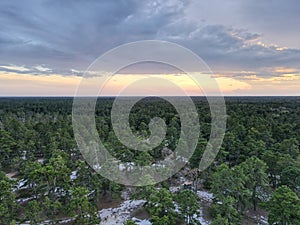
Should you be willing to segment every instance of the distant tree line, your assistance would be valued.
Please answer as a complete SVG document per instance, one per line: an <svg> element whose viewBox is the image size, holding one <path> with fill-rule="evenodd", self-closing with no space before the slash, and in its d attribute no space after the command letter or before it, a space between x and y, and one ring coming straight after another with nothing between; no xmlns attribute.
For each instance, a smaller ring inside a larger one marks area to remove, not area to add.
<svg viewBox="0 0 300 225"><path fill-rule="evenodd" d="M77 147L72 128L72 98L0 98L0 224L13 224L23 221L30 221L32 225L48 219L54 224L59 220L65 218L73 218L75 224L100 224L96 213L99 209L99 199L106 197L110 199L119 199L123 186L114 183L94 172L84 160ZM195 181L200 180L205 188L209 189L214 195L214 201L211 210L211 215L214 219L213 224L242 224L242 219L248 209L256 210L260 208L267 210L270 224L294 225L300 224L300 158L299 154L300 130L300 98L226 98L227 112L227 129L222 147L214 163L206 170L194 176ZM167 136L160 145L148 152L131 150L117 139L111 124L110 113L114 98L102 98L97 101L95 119L100 138L112 154L123 162L134 162L139 165L149 165L165 157L163 149L175 150L181 134L181 124L179 115L171 104L159 98L147 98L137 103L130 112L130 125L133 133L143 140L150 136L148 125L152 117L163 118L167 125ZM198 197L193 191L184 190L172 195L168 189L176 175L161 184L136 189L135 197L148 200L146 207L154 224L198 224L194 219L199 210ZM197 107L201 132L196 150L189 161L189 168L197 168L210 136L211 122L209 106L205 98L194 97L193 101ZM10 179L7 174L15 174L14 178Z"/></svg>

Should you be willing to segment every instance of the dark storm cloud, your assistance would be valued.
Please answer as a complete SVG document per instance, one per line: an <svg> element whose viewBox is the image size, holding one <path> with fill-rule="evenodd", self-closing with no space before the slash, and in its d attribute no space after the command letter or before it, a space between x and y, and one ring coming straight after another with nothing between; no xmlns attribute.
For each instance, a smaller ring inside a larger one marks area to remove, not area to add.
<svg viewBox="0 0 300 225"><path fill-rule="evenodd" d="M255 70L260 68L278 66L299 68L300 50L294 49L282 49L277 46L267 46L259 42L260 34L250 33L246 30L229 28L221 25L207 25L205 24L191 29L185 33L181 33L181 36L169 35L169 30L165 30L165 39L179 43L191 49L204 59L212 68L217 70L236 69L253 69ZM185 27L185 25L181 23L180 27Z"/></svg>
<svg viewBox="0 0 300 225"><path fill-rule="evenodd" d="M26 0L28 1L0 1L0 64L26 65L30 67L42 64L56 71L66 74L73 69L83 70L96 58L106 51L121 44L133 41L148 39L169 40L187 47L198 54L214 69L256 69L275 66L290 67L299 67L300 51L296 49L284 49L280 52L276 46L264 46L258 42L262 35L252 31L233 28L222 24L218 25L196 20L191 20L189 15L185 9L196 2L194 1L175 0L157 1L120 0L114 1L109 0L93 1L82 0L76 1L67 0L61 1ZM276 32L275 20L278 20L280 25L291 24L293 19L298 21L299 17L296 12L300 4L293 0L293 3L276 0L268 1L237 1L230 0L227 4L220 1L219 6L232 4L235 11L249 9L248 14L235 16L239 18L258 18L257 24L261 24L262 28L270 20L274 20L274 26L270 28ZM288 18L287 12L292 12ZM292 29L287 25L285 29ZM280 33L280 27L276 30ZM206 0L207 5L211 4Z"/></svg>
<svg viewBox="0 0 300 225"><path fill-rule="evenodd" d="M156 5L151 1L118 0L118 1L105 0L99 1L29 1L2 1L0 7L0 22L2 25L0 29L0 39L1 43L7 45L1 49L0 58L2 62L9 63L18 63L23 62L27 64L31 59L33 64L40 63L53 64L65 57L66 62L73 60L77 63L88 62L98 56L105 51L120 44L130 41L155 38L156 33L160 26L164 26L167 23L174 17L178 15L180 5L176 2L164 5L157 3ZM18 40L19 45L13 43Z"/></svg>
<svg viewBox="0 0 300 225"><path fill-rule="evenodd" d="M107 34L109 29L113 29L113 23L118 24L122 17L129 15L134 8L134 4L130 4L130 1L127 1L132 7L124 7L121 1L89 1L64 1L24 1L14 2L8 1L6 2L1 2L0 21L2 25L0 32L0 40L8 36L21 41L19 46L8 44L5 49L1 53L1 60L8 57L17 62L23 60L27 63L29 62L24 58L30 58L34 64L36 60L42 59L46 63L54 63L64 57L66 61L74 60L79 56L85 57L86 53L95 48L96 40L99 39L103 44L102 46L107 46L107 41L113 41L113 31L111 31L111 39Z"/></svg>

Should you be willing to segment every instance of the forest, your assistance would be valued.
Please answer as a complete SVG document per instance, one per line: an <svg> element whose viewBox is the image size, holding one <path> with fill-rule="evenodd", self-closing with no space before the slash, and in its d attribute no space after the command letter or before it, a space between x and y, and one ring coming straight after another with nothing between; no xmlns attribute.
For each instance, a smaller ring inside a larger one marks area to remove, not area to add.
<svg viewBox="0 0 300 225"><path fill-rule="evenodd" d="M201 224L224 225L259 224L300 225L300 97L226 97L227 124L224 140L219 152L213 163L204 171L198 170L200 160L210 137L211 117L209 105L205 97L192 97L199 115L200 135L196 149L186 165L177 173L161 183L139 187L130 187L113 182L95 172L82 156L75 139L72 124L72 109L73 99L66 97L11 97L0 99L0 224L6 225L19 224L123 224L127 225L142 224L164 225L183 224ZM123 145L116 136L112 127L110 113L114 101L114 97L98 98L95 113L95 119L99 137L109 151L124 163L132 162L138 165L150 165L173 154L181 134L181 126L180 117L174 107L168 102L160 98L146 98L140 101L132 108L129 121L132 132L143 139L150 135L148 124L153 117L163 118L167 126L166 136L159 146L149 151L137 151Z"/></svg>

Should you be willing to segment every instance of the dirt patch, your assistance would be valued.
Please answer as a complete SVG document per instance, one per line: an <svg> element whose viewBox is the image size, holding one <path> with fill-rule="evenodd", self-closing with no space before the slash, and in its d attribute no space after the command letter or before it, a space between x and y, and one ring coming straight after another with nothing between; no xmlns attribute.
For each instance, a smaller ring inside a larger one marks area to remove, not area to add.
<svg viewBox="0 0 300 225"><path fill-rule="evenodd" d="M148 212L145 208L141 208L139 209L138 209L131 214L131 216L137 218L141 220L145 220L150 218L150 214Z"/></svg>
<svg viewBox="0 0 300 225"><path fill-rule="evenodd" d="M124 201L120 198L115 198L111 199L110 196L106 195L102 196L100 196L97 203L98 210L100 210L108 208L116 208L120 206L120 204Z"/></svg>
<svg viewBox="0 0 300 225"><path fill-rule="evenodd" d="M259 208L255 211L252 209L247 210L243 219L243 224L248 225L255 225L260 224L262 225L267 224L266 221L265 221L268 215L268 213L266 211Z"/></svg>
<svg viewBox="0 0 300 225"><path fill-rule="evenodd" d="M5 175L10 179L15 178L19 173L16 171L8 173Z"/></svg>

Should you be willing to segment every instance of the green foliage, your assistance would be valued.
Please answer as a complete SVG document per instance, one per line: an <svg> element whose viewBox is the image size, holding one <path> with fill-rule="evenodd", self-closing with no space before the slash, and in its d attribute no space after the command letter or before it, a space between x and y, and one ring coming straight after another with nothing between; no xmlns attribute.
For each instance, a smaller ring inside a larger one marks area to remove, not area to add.
<svg viewBox="0 0 300 225"><path fill-rule="evenodd" d="M1 176L0 224L7 224L17 222L20 218L16 212L17 204L14 197L34 197L24 209L34 224L38 222L42 213L43 219L47 218L56 221L59 213L65 215L67 211L71 211L70 202L73 206L80 196L71 195L71 190L84 187L88 192L87 201L92 204L97 202L100 196L118 197L123 187L107 180L95 173L87 164L83 162L74 137L72 125L72 98L0 98L0 170L7 172L19 172L17 179L24 179L29 188L13 193L12 188L13 182ZM226 98L227 112L228 121L226 134L218 156L213 164L198 176L206 187L211 187L215 197L214 207L222 207L217 202L223 202L233 207L230 216L235 215L235 209L241 215L249 207L265 200L269 185L274 189L281 185L286 185L299 196L299 170L300 166L299 147L300 135L299 98ZM97 102L95 120L100 139L113 155L123 162L135 162L140 165L151 165L152 161L163 160L162 148L167 148L173 151L177 146L181 131L181 120L173 106L164 100L156 98L148 98L138 102L131 110L129 121L133 133L141 139L147 139L150 134L148 125L152 117L161 117L166 122L167 128L166 137L159 146L148 152L134 151L128 147L122 145L115 135L110 120L110 111L114 98L102 98ZM167 193L160 193L152 186L137 188L136 197L149 200L150 211L153 222L157 224L167 224L175 221L177 216L172 205L174 198ZM208 102L204 98L192 97L198 111L201 132L197 147L192 157L189 161L192 168L197 168L202 155L210 137L211 119ZM225 208L217 210L214 223L225 224L235 223L228 220L228 214ZM152 176L140 176L140 185L153 180ZM71 171L76 171L76 179L70 180ZM292 212L293 207L292 203L286 203L286 208ZM114 179L118 178L115 172L108 172ZM158 210L154 209L153 202L158 202ZM170 213L162 213L166 208ZM184 143L187 149L190 143ZM102 167L105 169L111 161ZM164 170L167 175L171 172ZM40 204L38 210L36 202ZM266 178L267 173L270 183ZM159 203L161 199L163 204Z"/></svg>
<svg viewBox="0 0 300 225"><path fill-rule="evenodd" d="M181 216L184 218L185 218L186 224L191 225L197 224L197 221L194 219L194 215L199 215L199 211L200 207L198 200L198 196L192 191L190 190L185 190L180 192L175 196L175 200L178 204Z"/></svg>
<svg viewBox="0 0 300 225"><path fill-rule="evenodd" d="M140 152L136 158L136 161L138 165L145 166L149 165L153 160L153 157L147 152L144 151Z"/></svg>
<svg viewBox="0 0 300 225"><path fill-rule="evenodd" d="M140 185L142 186L137 187L136 191L135 192L132 196L132 198L137 199L144 199L149 200L150 196L156 191L154 184L155 184L154 181L153 177L150 175L148 174L141 178L141 180ZM153 183L153 185L150 185L144 186L142 185L147 184L149 183Z"/></svg>
<svg viewBox="0 0 300 225"><path fill-rule="evenodd" d="M296 159L298 156L300 152L299 151L299 141L295 138L290 138L282 141L280 147L280 151L284 154L288 154L294 159Z"/></svg>
<svg viewBox="0 0 300 225"><path fill-rule="evenodd" d="M290 188L300 196L300 166L293 164L283 169L280 175L280 184L282 185L286 185Z"/></svg>
<svg viewBox="0 0 300 225"><path fill-rule="evenodd" d="M174 224L175 218L176 218L176 214L174 210L175 206L173 202L172 194L166 189L164 188L159 189L161 190L154 190L150 195L148 198L148 203L147 207L150 213L151 217L151 222L154 224L163 224L170 225Z"/></svg>
<svg viewBox="0 0 300 225"><path fill-rule="evenodd" d="M217 201L223 202L227 197L232 197L234 201L235 208L242 213L243 213L251 202L255 211L256 211L258 201L264 200L264 196L267 196L268 192L267 188L269 183L267 173L267 165L263 161L259 159L255 156L253 156L242 163L233 167L230 169L227 165L223 164L219 166L213 176L213 179L211 187Z"/></svg>
<svg viewBox="0 0 300 225"><path fill-rule="evenodd" d="M127 220L124 225L137 225L137 223L130 219L131 220Z"/></svg>
<svg viewBox="0 0 300 225"><path fill-rule="evenodd" d="M235 207L236 201L234 198L230 197L226 197L222 199L222 202L218 202L213 205L213 211L216 218L216 219L213 224L227 224L241 225L241 216Z"/></svg>
<svg viewBox="0 0 300 225"><path fill-rule="evenodd" d="M0 224L8 224L15 219L17 206L15 199L15 195L12 191L13 186L13 182L6 177L5 174L0 171Z"/></svg>
<svg viewBox="0 0 300 225"><path fill-rule="evenodd" d="M228 219L229 218L224 218L219 214L218 214L211 224L212 225L234 225L234 224L229 222Z"/></svg>
<svg viewBox="0 0 300 225"><path fill-rule="evenodd" d="M43 205L44 211L48 219L49 219L54 223L58 215L63 209L62 203L61 202L57 200L53 202L47 197L44 200Z"/></svg>
<svg viewBox="0 0 300 225"><path fill-rule="evenodd" d="M244 162L240 164L240 168L244 175L245 181L245 188L251 193L251 197L250 198L252 202L254 210L255 212L257 208L257 202L261 197L262 199L261 195L264 195L266 192L266 187L268 186L269 180L268 182L268 177L266 172L267 170L267 164L255 156L248 159Z"/></svg>
<svg viewBox="0 0 300 225"><path fill-rule="evenodd" d="M203 138L199 138L197 146L192 156L189 161L190 162L190 166L193 168L197 168L199 167L199 163L201 160L202 156L207 144L207 140L206 140Z"/></svg>
<svg viewBox="0 0 300 225"><path fill-rule="evenodd" d="M37 200L33 200L29 202L26 208L25 217L28 221L29 220L31 225L39 225L42 220L41 216L42 210L41 205Z"/></svg>
<svg viewBox="0 0 300 225"><path fill-rule="evenodd" d="M212 182L211 189L215 196L215 201L224 201L228 197L232 197L234 201L235 208L238 210L244 210L244 209L248 203L249 191L245 187L246 178L243 172L240 167L237 167L230 169L227 165L223 164L217 168L217 171L213 174L213 178Z"/></svg>
<svg viewBox="0 0 300 225"><path fill-rule="evenodd" d="M0 168L9 168L13 167L13 160L14 158L19 156L18 144L16 142L13 138L9 133L5 131L0 129L0 156L1 154L0 163Z"/></svg>
<svg viewBox="0 0 300 225"><path fill-rule="evenodd" d="M269 212L268 219L269 224L288 225L299 225L300 223L300 200L296 194L289 188L286 186L280 186L273 194L271 198L265 205Z"/></svg>
<svg viewBox="0 0 300 225"><path fill-rule="evenodd" d="M152 215L151 217L151 221L153 225L163 225L161 224L170 225L175 223L171 221L170 222L170 217L166 215L159 217L161 216Z"/></svg>
<svg viewBox="0 0 300 225"><path fill-rule="evenodd" d="M89 192L86 188L82 187L76 187L71 190L71 197L70 206L69 211L70 209L70 215L76 217L75 222L75 224L81 225L82 224L93 224L98 223L100 222L97 216L96 212L96 208L93 204L89 202L88 196Z"/></svg>

